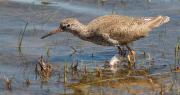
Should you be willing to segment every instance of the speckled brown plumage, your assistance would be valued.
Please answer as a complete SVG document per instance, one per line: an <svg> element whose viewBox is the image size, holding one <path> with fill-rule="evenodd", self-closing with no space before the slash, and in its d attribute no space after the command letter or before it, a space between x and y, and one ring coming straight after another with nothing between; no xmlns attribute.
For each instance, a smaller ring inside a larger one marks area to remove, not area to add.
<svg viewBox="0 0 180 95"><path fill-rule="evenodd" d="M159 17L147 17L135 18L126 16L112 15L107 15L109 16L105 16L99 17L92 21L87 25L88 29L89 32L93 32L96 34L92 36L94 36L98 34L101 36L102 35L107 35L107 40L109 35L109 38L114 40L118 41L118 44L123 44L121 45L127 44L133 41L137 40L146 36L147 36L152 29L153 28L157 27L160 25L169 21L169 17L157 16ZM112 45L117 43L113 43L109 45Z"/></svg>
<svg viewBox="0 0 180 95"><path fill-rule="evenodd" d="M84 40L92 42L96 44L103 45L109 45L107 46L114 45L125 45L139 39L147 36L152 29L161 25L164 23L166 23L169 21L169 17L167 16L147 17L133 17L118 15L105 15L107 16L102 16L98 17L90 22L86 25L85 25L81 23L76 19L72 18L67 18L61 21L60 23L60 27L58 27L62 29L62 31L66 31L71 33L80 38ZM42 38L46 38L45 37L55 33L56 32L51 32L47 35L42 37Z"/></svg>
<svg viewBox="0 0 180 95"><path fill-rule="evenodd" d="M129 61L132 65L133 66L135 62L135 55L136 55L135 51L131 50L131 49L127 44L139 39L147 36L152 29L161 25L168 22L171 19L167 16L147 17L131 17L119 15L105 15L107 16L102 16L95 19L90 22L86 25L85 25L81 23L76 19L72 18L67 18L61 21L60 24L59 28L53 31L42 37L43 38L49 36L58 32L66 31L69 32L82 39L99 45L112 46L118 46L119 54L124 56L124 52L121 48L120 45L125 45L130 52L131 53L127 56Z"/></svg>

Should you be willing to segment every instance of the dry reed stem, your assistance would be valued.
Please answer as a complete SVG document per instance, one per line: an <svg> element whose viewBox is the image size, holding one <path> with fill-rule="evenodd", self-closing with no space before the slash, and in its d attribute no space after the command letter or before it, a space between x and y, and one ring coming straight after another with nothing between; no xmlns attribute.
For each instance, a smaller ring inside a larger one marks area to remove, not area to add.
<svg viewBox="0 0 180 95"><path fill-rule="evenodd" d="M43 58L41 55L41 58L40 58L38 63L40 67L40 70L38 70L39 75L40 73L40 78L44 81L48 81L50 79L52 72L52 65L50 64L45 63Z"/></svg>
<svg viewBox="0 0 180 95"><path fill-rule="evenodd" d="M12 80L8 78L6 78L5 81L6 89L8 90L12 90Z"/></svg>
<svg viewBox="0 0 180 95"><path fill-rule="evenodd" d="M64 84L67 84L67 64L65 64L64 67Z"/></svg>
<svg viewBox="0 0 180 95"><path fill-rule="evenodd" d="M28 25L28 21L25 25L24 30L23 31L19 33L19 37L18 46L19 51L21 51L22 43L24 36L25 33Z"/></svg>

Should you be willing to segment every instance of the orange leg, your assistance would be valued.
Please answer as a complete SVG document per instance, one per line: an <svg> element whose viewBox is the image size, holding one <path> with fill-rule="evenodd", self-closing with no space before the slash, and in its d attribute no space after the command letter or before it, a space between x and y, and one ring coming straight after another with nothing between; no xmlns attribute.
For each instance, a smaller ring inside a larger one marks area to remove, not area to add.
<svg viewBox="0 0 180 95"><path fill-rule="evenodd" d="M135 61L136 52L131 49L127 44L126 46L127 48L130 53L131 54L127 54L129 55L127 56L129 61L131 65L131 66L135 66L136 59Z"/></svg>

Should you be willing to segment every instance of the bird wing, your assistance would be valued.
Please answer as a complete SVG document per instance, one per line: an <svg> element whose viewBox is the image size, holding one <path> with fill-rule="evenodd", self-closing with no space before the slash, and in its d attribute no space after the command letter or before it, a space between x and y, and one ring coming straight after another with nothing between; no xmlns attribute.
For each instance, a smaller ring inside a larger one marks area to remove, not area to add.
<svg viewBox="0 0 180 95"><path fill-rule="evenodd" d="M171 19L167 16L163 16L149 17L132 17L117 15L105 15L107 16L102 16L97 18L92 21L87 25L88 27L89 32L92 32L97 35L102 36L106 35L105 37L107 38L107 34L111 40L116 41L117 41L121 44L126 44L139 39L143 37L147 36L152 29L161 25L168 22Z"/></svg>
<svg viewBox="0 0 180 95"><path fill-rule="evenodd" d="M135 18L144 24L148 26L147 27L151 28L155 28L160 26L161 25L170 21L170 17L166 16L158 16L154 17L145 17Z"/></svg>
<svg viewBox="0 0 180 95"><path fill-rule="evenodd" d="M107 28L112 26L113 25L119 24L124 26L133 25L146 25L146 27L153 28L157 27L161 25L170 21L170 17L166 16L162 16L150 17L133 17L118 15L108 15L104 16L101 16L93 20L87 25L90 31L92 32L98 30L103 30Z"/></svg>
<svg viewBox="0 0 180 95"><path fill-rule="evenodd" d="M113 25L110 27L104 30L103 30L102 34L107 34L109 37L110 38L119 42L119 44L126 44L139 39L148 35L148 31L150 31L149 28L144 27L146 26L135 25L137 24L133 25L128 25L126 26L119 24L115 25Z"/></svg>
<svg viewBox="0 0 180 95"><path fill-rule="evenodd" d="M87 26L88 26L88 30L91 32L101 32L110 28L111 30L111 27L116 27L114 26L119 27L117 26L122 27L126 27L126 25L128 29L129 28L133 26L144 26L149 22L153 21L155 17L136 17L138 18L134 17L125 16L117 15L105 15L107 16L102 16L95 19L90 22Z"/></svg>
<svg viewBox="0 0 180 95"><path fill-rule="evenodd" d="M88 24L89 31L94 32L97 36L97 34L102 35L108 35L112 40L116 40L117 41L121 44L125 44L137 39L138 39L145 36L148 32L145 31L149 31L149 28L146 28L144 25L144 20L137 18L130 17L126 16L114 15L108 15L110 16L105 16L99 17L96 19L92 21Z"/></svg>
<svg viewBox="0 0 180 95"><path fill-rule="evenodd" d="M151 21L156 17L137 17L136 19L143 23L144 24L145 24L150 21Z"/></svg>
<svg viewBox="0 0 180 95"><path fill-rule="evenodd" d="M99 30L100 31L112 26L112 25L116 25L117 23L126 24L127 21L131 20L131 18L126 16L114 15L105 15L107 16L102 16L95 19L90 22L87 26L88 26L88 30L92 32Z"/></svg>

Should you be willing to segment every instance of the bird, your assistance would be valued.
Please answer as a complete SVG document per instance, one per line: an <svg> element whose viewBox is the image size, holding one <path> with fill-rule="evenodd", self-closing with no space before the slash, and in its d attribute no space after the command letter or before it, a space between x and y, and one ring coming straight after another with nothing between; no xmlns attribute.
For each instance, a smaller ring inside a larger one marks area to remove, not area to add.
<svg viewBox="0 0 180 95"><path fill-rule="evenodd" d="M69 32L83 40L91 42L99 45L106 46L117 46L120 53L122 54L123 52L121 47L124 46L125 46L132 56L136 56L136 52L129 47L129 44L135 41L148 36L149 34L153 29L158 27L170 21L170 17L166 16L158 15L160 16L146 17L136 17L121 15L103 15L105 16L101 16L97 17L88 23L86 24L81 23L78 19L74 18L66 18L60 21L60 24L58 28L53 30L47 34L41 37L41 39L43 39L51 35L61 32ZM128 57L131 62L132 60Z"/></svg>

